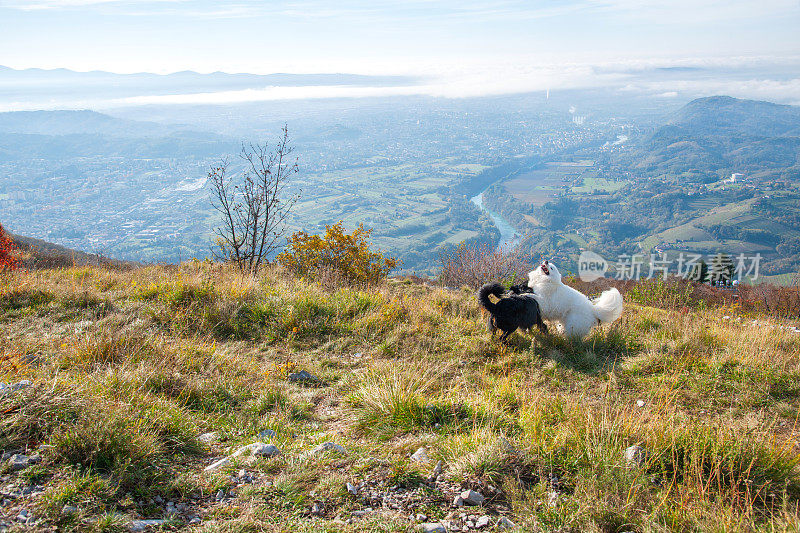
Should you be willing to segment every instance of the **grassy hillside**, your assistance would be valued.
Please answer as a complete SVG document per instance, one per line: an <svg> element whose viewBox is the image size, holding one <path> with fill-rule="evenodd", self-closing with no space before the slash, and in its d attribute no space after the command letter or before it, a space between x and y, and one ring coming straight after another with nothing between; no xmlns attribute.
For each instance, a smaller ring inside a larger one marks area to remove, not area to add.
<svg viewBox="0 0 800 533"><path fill-rule="evenodd" d="M18 258L25 269L48 269L75 266L95 266L122 270L136 267L136 263L112 259L101 255L83 252L65 247L42 240L24 236L9 235L19 251Z"/></svg>
<svg viewBox="0 0 800 533"><path fill-rule="evenodd" d="M448 520L452 530L488 523L492 531L502 515L525 531L795 531L800 529L797 413L800 400L800 334L762 317L736 317L729 309L687 308L671 311L628 303L621 320L573 346L557 335L515 335L509 348L490 339L472 291L452 291L403 280L391 280L374 290L328 290L273 270L254 281L207 262L116 271L92 267L20 272L0 279L0 382L17 385L0 393L0 448L15 457L4 456L0 519L14 530L113 531L146 525L140 519L165 520L153 528L204 531L411 531L420 524ZM486 497L481 507L452 507L455 496L470 488ZM208 466L257 440L279 448L256 447L207 472ZM431 476L438 461L442 462L441 476ZM301 369L315 378L297 380Z"/></svg>

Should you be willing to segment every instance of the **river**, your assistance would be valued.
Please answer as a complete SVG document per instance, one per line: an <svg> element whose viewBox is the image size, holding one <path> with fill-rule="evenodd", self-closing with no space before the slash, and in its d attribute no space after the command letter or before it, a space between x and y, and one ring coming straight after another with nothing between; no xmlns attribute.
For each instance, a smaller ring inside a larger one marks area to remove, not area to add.
<svg viewBox="0 0 800 533"><path fill-rule="evenodd" d="M503 248L510 249L515 247L519 242L519 236L515 229L500 215L494 212L483 205L483 193L486 191L483 191L469 200L488 214L500 232L500 239L497 248Z"/></svg>

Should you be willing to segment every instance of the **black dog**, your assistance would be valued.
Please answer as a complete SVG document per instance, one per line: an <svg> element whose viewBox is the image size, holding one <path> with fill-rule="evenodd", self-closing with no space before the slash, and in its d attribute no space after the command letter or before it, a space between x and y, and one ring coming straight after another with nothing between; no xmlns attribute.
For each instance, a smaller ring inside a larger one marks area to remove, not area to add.
<svg viewBox="0 0 800 533"><path fill-rule="evenodd" d="M478 295L480 304L491 314L488 321L489 327L493 334L498 329L502 331L500 338L501 342L505 342L508 336L518 328L527 330L536 325L543 333L547 333L547 328L542 319L538 303L534 297L532 289L525 286L516 286L512 288L512 295L505 297L506 289L499 283L485 284L480 290ZM489 297L491 294L500 299L497 303L493 303ZM513 289L519 290L522 294L518 293Z"/></svg>
<svg viewBox="0 0 800 533"><path fill-rule="evenodd" d="M526 284L521 284L515 285L510 286L508 290L515 295L519 295L527 293L534 293L534 290Z"/></svg>

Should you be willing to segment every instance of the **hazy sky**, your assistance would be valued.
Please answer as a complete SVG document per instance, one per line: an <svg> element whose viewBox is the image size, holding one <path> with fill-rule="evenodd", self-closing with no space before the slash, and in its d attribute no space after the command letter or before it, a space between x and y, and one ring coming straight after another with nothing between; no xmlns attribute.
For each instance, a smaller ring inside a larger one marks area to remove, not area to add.
<svg viewBox="0 0 800 533"><path fill-rule="evenodd" d="M800 0L676 0L660 2L641 0L518 1L514 0L407 0L400 2L381 0L216 1L196 0L0 0L0 64L16 68L38 67L89 70L168 72L187 69L202 71L292 72L429 73L500 64L501 69L547 64L673 60L691 58L783 57L800 55Z"/></svg>

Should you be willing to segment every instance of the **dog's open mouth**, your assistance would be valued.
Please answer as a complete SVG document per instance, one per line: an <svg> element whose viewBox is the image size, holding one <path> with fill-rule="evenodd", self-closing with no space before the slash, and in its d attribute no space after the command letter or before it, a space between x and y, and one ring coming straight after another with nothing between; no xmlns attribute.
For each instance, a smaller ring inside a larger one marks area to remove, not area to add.
<svg viewBox="0 0 800 533"><path fill-rule="evenodd" d="M550 273L547 261L546 261L541 264L541 268L542 272L546 275L549 275Z"/></svg>

